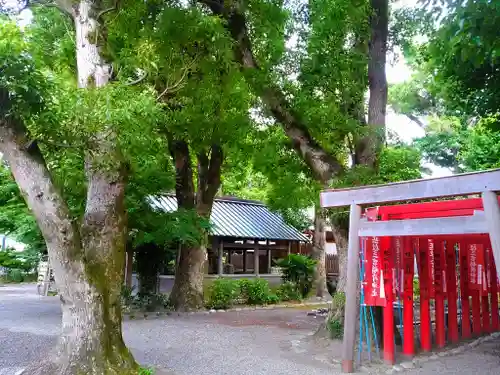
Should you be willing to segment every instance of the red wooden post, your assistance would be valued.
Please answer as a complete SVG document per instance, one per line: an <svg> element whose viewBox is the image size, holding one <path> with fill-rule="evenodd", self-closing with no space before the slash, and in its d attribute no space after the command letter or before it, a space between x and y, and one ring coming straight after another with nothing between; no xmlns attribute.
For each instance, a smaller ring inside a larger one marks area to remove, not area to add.
<svg viewBox="0 0 500 375"><path fill-rule="evenodd" d="M469 277L468 256L468 246L466 242L463 241L459 243L460 276L461 305L462 313L462 338L466 339L471 337L470 307L469 300L468 277Z"/></svg>
<svg viewBox="0 0 500 375"><path fill-rule="evenodd" d="M477 280L477 268L478 270L477 264L478 252L482 245L478 244L476 239L476 241L469 242L468 246L468 250L469 276L468 280L469 284L469 291L471 296L472 312L472 328L473 334L478 335L482 334L481 315L481 305L480 290L476 289L479 284Z"/></svg>
<svg viewBox="0 0 500 375"><path fill-rule="evenodd" d="M446 276L448 304L448 339L453 343L457 342L459 339L457 317L457 289L456 266L456 253L455 248L456 240L451 240L446 242L446 270L447 268Z"/></svg>
<svg viewBox="0 0 500 375"><path fill-rule="evenodd" d="M430 282L429 278L430 274L429 270L430 266L427 250L427 241L422 239L421 240L417 240L419 265L418 275L420 286L420 338L422 351L427 352L431 351L432 347L430 316Z"/></svg>
<svg viewBox="0 0 500 375"><path fill-rule="evenodd" d="M408 237L404 237L403 242L403 253L404 287L402 295L403 295L403 321L404 319L403 327L404 333L403 354L409 356L414 356L414 337L413 314L413 287L414 265L414 251L412 238Z"/></svg>
<svg viewBox="0 0 500 375"><path fill-rule="evenodd" d="M486 238L483 245L484 247L484 255L483 253L484 260L483 279L483 287L481 292L482 306L482 326L483 332L491 332L491 325L489 293L491 288L489 283L490 279L490 258L489 254L490 250L488 246L489 246L487 239Z"/></svg>
<svg viewBox="0 0 500 375"><path fill-rule="evenodd" d="M391 241L390 237L382 237L380 241L383 257L383 276L384 288L386 296L386 305L383 312L383 325L384 329L383 340L383 357L386 363L394 364L395 360L394 328L394 317L392 273L392 260Z"/></svg>
<svg viewBox="0 0 500 375"><path fill-rule="evenodd" d="M490 291L491 295L491 319L492 325L491 327L492 331L499 331L498 298L498 294L497 273L496 268L492 250L491 252L491 247L489 247L490 251L489 252L489 257L488 261L490 262L490 283L491 287Z"/></svg>
<svg viewBox="0 0 500 375"><path fill-rule="evenodd" d="M434 246L434 260L435 278L434 282L435 288L435 314L436 336L436 345L441 348L445 346L445 318L443 284L443 274L442 270L444 269L443 245L443 241L439 239L436 239L429 243L429 247Z"/></svg>
<svg viewBox="0 0 500 375"><path fill-rule="evenodd" d="M481 319L481 309L480 307L481 303L480 299L479 292L478 290L473 290L471 291L470 292L471 296L472 312L472 326L473 334L478 335L482 334Z"/></svg>
<svg viewBox="0 0 500 375"><path fill-rule="evenodd" d="M489 296L484 294L481 298L482 302L482 331L486 333L487 333L491 332L490 311L489 300Z"/></svg>

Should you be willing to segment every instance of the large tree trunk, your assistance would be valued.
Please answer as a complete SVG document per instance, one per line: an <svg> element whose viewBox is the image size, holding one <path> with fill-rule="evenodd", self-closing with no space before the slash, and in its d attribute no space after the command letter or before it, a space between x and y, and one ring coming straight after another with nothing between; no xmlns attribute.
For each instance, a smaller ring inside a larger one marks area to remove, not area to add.
<svg viewBox="0 0 500 375"><path fill-rule="evenodd" d="M345 289L347 281L347 261L348 239L348 225L346 225L345 220L332 220L332 232L336 246L338 259L339 263L339 276L338 274L336 293L345 293Z"/></svg>
<svg viewBox="0 0 500 375"><path fill-rule="evenodd" d="M193 174L189 146L186 141L174 141L169 138L169 148L175 163L176 173L176 195L179 208L188 210L195 209L199 217L209 220L215 196L220 186L220 180L223 157L221 146L215 144L210 147L210 158L206 153L201 151L197 154L198 164L197 192L194 192ZM203 284L204 278L204 269L207 251L206 247L208 238L208 233L200 233L199 241L194 244L185 244L181 245L176 268L176 276L170 299L176 310L182 311L204 308Z"/></svg>
<svg viewBox="0 0 500 375"><path fill-rule="evenodd" d="M124 230L124 222L116 221L112 218L104 225L99 225L99 233L91 230L93 218L104 217L101 210L95 211L91 209L85 219L87 231L82 230L86 244L84 248L80 232L57 188L54 184L38 147L34 142L28 142L26 129L19 123L10 121L0 121L0 150L5 155L15 179L37 221L46 241L60 296L62 311L62 330L56 350L45 362L36 364L25 371L25 374L59 374L63 375L90 374L101 375L106 374L136 374L137 365L124 344L121 331L120 290L123 280L123 253L121 249ZM100 207L109 207L107 198L115 193L122 196L123 184L119 184L112 192L100 190L103 194L99 195ZM99 208L90 204L90 208Z"/></svg>
<svg viewBox="0 0 500 375"><path fill-rule="evenodd" d="M185 311L199 309L204 306L203 286L204 278L204 267L206 256L206 246L199 244L194 246L182 245L179 259L179 263L176 268L176 272L174 286L170 295L170 299L175 309L181 311Z"/></svg>
<svg viewBox="0 0 500 375"><path fill-rule="evenodd" d="M326 299L331 299L327 288L326 261L325 247L326 241L326 233L325 212L318 207L317 206L315 214L313 242L312 254L312 258L317 261L316 267L315 268L313 285L315 289L317 298Z"/></svg>
<svg viewBox="0 0 500 375"><path fill-rule="evenodd" d="M46 242L60 296L62 311L62 330L56 350L42 362L29 367L23 374L98 375L137 374L138 366L122 340L120 292L124 277L126 222L124 202L125 178L126 174L112 134L98 134L93 141L93 149L86 157L86 171L88 186L86 208L80 227L71 215L67 205L52 178L36 142L30 141L27 130L14 114L4 119L0 118L0 150L4 153L16 181L36 219ZM98 48L89 38L96 33L97 21L94 17L98 12L93 1L82 1L75 3L64 3L65 10L75 18L77 48L78 78L80 87L86 87L90 82L101 87L108 82L110 68L100 57ZM102 160L111 161L103 171ZM0 93L0 101L8 100L8 96Z"/></svg>
<svg viewBox="0 0 500 375"><path fill-rule="evenodd" d="M359 164L368 166L373 168L377 167L378 156L385 141L386 111L387 103L388 89L385 69L386 61L389 11L388 0L371 0L371 5L373 12L370 22L371 24L371 36L369 44L369 53L368 76L369 88L368 125L367 134L357 143L356 148L357 160Z"/></svg>

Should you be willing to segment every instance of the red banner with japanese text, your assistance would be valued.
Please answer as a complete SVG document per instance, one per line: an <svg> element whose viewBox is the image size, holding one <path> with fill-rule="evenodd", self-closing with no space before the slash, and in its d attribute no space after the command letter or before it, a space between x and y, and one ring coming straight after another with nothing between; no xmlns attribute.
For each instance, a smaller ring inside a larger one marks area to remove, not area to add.
<svg viewBox="0 0 500 375"><path fill-rule="evenodd" d="M435 299L435 251L434 242L431 238L426 240L427 251L425 255L427 258L428 271L427 269L428 274L429 286L428 284L429 299Z"/></svg>
<svg viewBox="0 0 500 375"><path fill-rule="evenodd" d="M472 243L468 245L468 254L469 276L468 280L469 282L469 290L478 290L482 296L488 294L488 289L486 275L487 270L486 268L484 244Z"/></svg>
<svg viewBox="0 0 500 375"><path fill-rule="evenodd" d="M369 306L386 306L386 299L385 294L382 256L379 237L369 237L366 239L365 254L365 271L363 287L365 304Z"/></svg>
<svg viewBox="0 0 500 375"><path fill-rule="evenodd" d="M403 252L402 247L403 249L402 241L403 241L401 237L393 237L392 240L394 263L392 269L393 295L400 296L403 291L404 277L403 256Z"/></svg>
<svg viewBox="0 0 500 375"><path fill-rule="evenodd" d="M435 299L438 292L442 298L446 298L447 293L446 270L446 254L444 246L445 245L445 241L438 239L429 240L429 249L432 248L433 258L433 270L434 268L433 277L434 297Z"/></svg>
<svg viewBox="0 0 500 375"><path fill-rule="evenodd" d="M403 241L404 246L403 247L403 298L408 301L413 301L413 290L414 268L414 248L418 248L417 240L410 238L405 238Z"/></svg>

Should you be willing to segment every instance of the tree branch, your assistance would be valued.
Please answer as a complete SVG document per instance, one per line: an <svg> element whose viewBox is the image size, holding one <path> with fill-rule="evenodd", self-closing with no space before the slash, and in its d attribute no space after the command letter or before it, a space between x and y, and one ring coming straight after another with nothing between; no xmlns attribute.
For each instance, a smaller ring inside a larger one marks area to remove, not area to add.
<svg viewBox="0 0 500 375"><path fill-rule="evenodd" d="M342 164L335 156L330 154L314 139L305 123L294 110L279 87L269 82L264 85L248 77L248 82L283 128L294 148L311 170L317 180L325 184L334 176L342 172L344 168ZM240 4L228 3L218 0L198 0L200 4L207 6L213 13L226 21L225 26L230 33L234 41L234 53L235 59L240 65L242 71L262 71L254 56L246 22L246 16Z"/></svg>
<svg viewBox="0 0 500 375"><path fill-rule="evenodd" d="M177 202L179 208L192 209L195 207L195 198L192 167L189 146L187 142L183 140L175 140L172 134L167 133L167 137L168 147L174 163L176 174L176 184L175 186Z"/></svg>
<svg viewBox="0 0 500 375"><path fill-rule="evenodd" d="M167 83L166 88L157 96L156 100L160 100L164 95L174 93L178 91L182 88L182 84L184 81L189 71L194 65L197 60L196 56L187 66L182 69L182 73L180 78L175 84L171 86Z"/></svg>
<svg viewBox="0 0 500 375"><path fill-rule="evenodd" d="M136 85L137 84L143 81L148 75L149 74L145 73L144 74L135 80L129 82L124 83L128 86Z"/></svg>
<svg viewBox="0 0 500 375"><path fill-rule="evenodd" d="M36 220L49 248L55 253L59 265L66 268L71 267L70 260L75 260L81 256L81 242L79 232L68 207L58 188L54 183L43 156L36 141L29 141L27 129L20 121L13 118L0 119L0 149L8 163L15 180Z"/></svg>
<svg viewBox="0 0 500 375"><path fill-rule="evenodd" d="M419 119L419 117L414 115L410 113L406 114L405 114L408 118L409 119L414 122L420 127L423 129L425 128L425 124Z"/></svg>
<svg viewBox="0 0 500 375"><path fill-rule="evenodd" d="M213 206L213 202L221 184L221 171L223 160L223 151L219 144L212 144L210 151L210 159L205 151L200 151L197 156L198 162L198 179L197 202L197 207L198 213L205 216L209 216Z"/></svg>

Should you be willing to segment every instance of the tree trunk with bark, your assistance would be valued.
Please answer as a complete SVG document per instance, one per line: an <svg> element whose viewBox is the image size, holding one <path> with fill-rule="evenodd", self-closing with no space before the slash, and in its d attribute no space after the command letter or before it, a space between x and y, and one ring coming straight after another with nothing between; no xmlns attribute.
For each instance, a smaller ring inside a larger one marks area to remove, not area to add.
<svg viewBox="0 0 500 375"><path fill-rule="evenodd" d="M89 187L86 211L81 226L77 225L52 178L36 142L29 142L28 132L22 124L10 118L0 120L0 149L9 163L12 173L37 221L46 242L60 296L62 312L62 329L56 351L44 361L28 368L23 374L30 375L47 375L51 374L72 375L82 374L101 375L136 374L138 367L122 340L120 293L124 275L124 258L126 231L123 198L125 184L123 175L114 175L112 183L103 175L93 172L89 177Z"/></svg>
<svg viewBox="0 0 500 375"><path fill-rule="evenodd" d="M326 259L325 249L326 239L326 232L325 213L321 208L317 207L315 212L315 216L312 254L311 258L317 261L314 274L313 285L316 297L322 299L331 299L327 288Z"/></svg>
<svg viewBox="0 0 500 375"><path fill-rule="evenodd" d="M179 209L196 210L197 216L209 221L215 196L220 186L221 180L221 170L223 159L222 148L217 144L213 144L210 148L210 155L204 151L200 151L197 155L198 164L197 173L197 189L195 194L189 144L183 140L174 140L169 136L169 149L175 164L176 174L176 195ZM174 285L170 297L172 303L176 310L182 311L199 309L204 307L203 285L204 279L204 268L206 260L208 233L202 232L197 244L181 244L179 252Z"/></svg>
<svg viewBox="0 0 500 375"><path fill-rule="evenodd" d="M369 45L368 81L369 85L368 124L367 134L360 140L356 146L356 158L359 164L368 166L374 168L378 167L377 162L380 151L385 142L386 112L388 92L388 88L385 69L386 63L389 11L389 5L388 0L371 0L372 14L370 21L371 29L371 35Z"/></svg>
<svg viewBox="0 0 500 375"><path fill-rule="evenodd" d="M336 246L339 265L339 273L337 281L336 292L339 293L345 293L345 291L347 280L347 261L348 239L348 223L344 220L338 220L332 219L332 232Z"/></svg>
<svg viewBox="0 0 500 375"><path fill-rule="evenodd" d="M122 339L120 294L124 278L126 231L126 214L124 204L124 195L126 180L126 171L113 135L96 134L86 158L86 176L88 185L85 211L82 220L77 220L71 215L67 205L53 179L36 141L32 141L25 126L14 113L5 118L0 118L0 150L8 161L11 171L37 222L46 242L60 296L62 312L62 328L57 347L51 355L41 362L29 367L23 374L28 375L81 375L137 375L138 366ZM100 56L98 46L89 37L96 34L98 10L94 1L84 0L79 2L59 4L74 18L76 31L77 61L79 86L83 88L90 84L100 87L108 83L110 67ZM8 100L8 96L0 90L0 101ZM102 160L109 160L106 169L102 168Z"/></svg>

